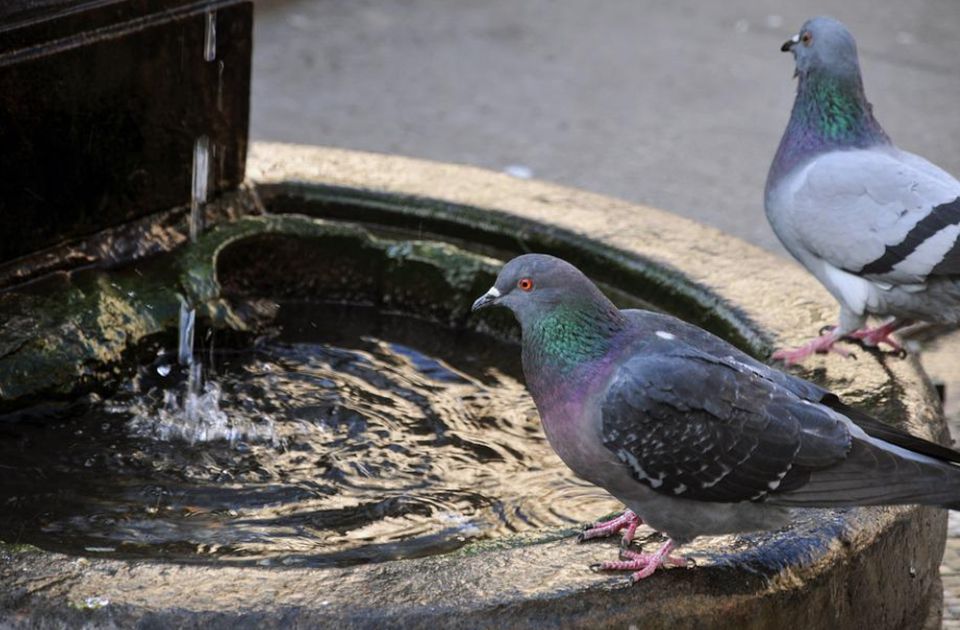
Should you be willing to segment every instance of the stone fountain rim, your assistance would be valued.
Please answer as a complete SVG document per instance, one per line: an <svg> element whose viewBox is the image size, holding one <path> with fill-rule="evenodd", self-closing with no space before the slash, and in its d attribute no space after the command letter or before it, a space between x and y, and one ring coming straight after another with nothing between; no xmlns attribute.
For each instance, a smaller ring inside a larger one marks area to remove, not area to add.
<svg viewBox="0 0 960 630"><path fill-rule="evenodd" d="M729 617L768 619L782 618L838 621L843 610L829 610L830 594L843 585L881 567L860 565L904 560L889 551L892 540L908 560L932 549L934 573L942 550L945 518L933 509L907 508L852 510L840 515L832 541L812 547L807 561L764 581L722 571L668 571L636 587L625 587L622 578L591 575L585 567L614 553L615 543L577 546L569 539L426 558L344 568L232 567L71 557L8 545L0 547L0 575L9 586L0 593L0 620L14 621L44 618L119 624L150 622L191 626L281 625L291 621L358 627L387 622L422 628L453 618L466 627L521 625L550 616L550 623L589 627L595 623L594 610L603 609L610 624L655 617L665 625L686 619L670 612L676 605L702 622ZM832 318L835 308L827 293L799 267L718 231L659 210L535 180L525 181L476 168L328 148L254 143L247 169L253 186L334 187L396 197L442 200L454 207L485 208L503 217L556 227L679 272L710 299L728 308L761 339L790 345ZM910 429L938 438L945 426L933 403L933 394L915 360L895 362L862 361L855 371L866 383L892 381L903 396ZM85 603L87 597L108 597L110 605L91 611ZM873 596L891 603L896 597L879 586ZM840 370L839 359L827 356L818 365ZM210 586L211 581L231 583L229 593ZM806 587L811 601L792 605ZM668 586L674 593L666 600L655 593ZM930 566L921 566L922 578L930 581ZM581 570L562 570L569 563Z"/></svg>

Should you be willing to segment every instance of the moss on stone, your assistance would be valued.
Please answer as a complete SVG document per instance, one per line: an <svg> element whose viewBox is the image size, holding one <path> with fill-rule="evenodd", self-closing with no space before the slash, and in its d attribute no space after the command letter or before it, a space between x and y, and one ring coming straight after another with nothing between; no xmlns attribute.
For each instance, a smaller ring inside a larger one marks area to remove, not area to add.
<svg viewBox="0 0 960 630"><path fill-rule="evenodd" d="M3 541L0 541L0 553L7 554L36 554L45 553L41 549L31 544L19 543L7 543Z"/></svg>
<svg viewBox="0 0 960 630"><path fill-rule="evenodd" d="M0 331L0 410L43 396L66 396L96 382L106 369L122 360L124 353L148 336L176 328L182 302L197 310L200 317L213 326L246 331L248 324L224 295L220 281L222 253L250 248L254 257L258 254L257 243L269 249L280 260L271 279L278 285L299 274L303 285L291 288L302 297L322 297L312 293L332 289L331 283L353 274L367 275L360 282L351 277L346 284L364 283L375 293L371 301L426 316L450 315L459 324L468 313L470 301L484 283L490 282L498 263L492 259L464 252L451 244L423 241L398 241L376 237L359 226L294 215L246 217L216 226L195 242L166 255L118 270L89 270L51 276L22 289L0 293L0 320L7 323ZM286 245L310 256L313 266L282 251ZM253 265L253 259L240 257L237 264ZM332 299L353 297L332 292ZM242 274L244 270L233 268L226 273Z"/></svg>

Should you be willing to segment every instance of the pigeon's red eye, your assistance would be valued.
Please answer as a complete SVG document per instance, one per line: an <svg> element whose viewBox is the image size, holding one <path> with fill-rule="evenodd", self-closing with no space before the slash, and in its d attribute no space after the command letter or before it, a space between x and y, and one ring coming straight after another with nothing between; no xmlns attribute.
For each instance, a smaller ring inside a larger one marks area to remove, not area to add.
<svg viewBox="0 0 960 630"><path fill-rule="evenodd" d="M522 291L528 292L533 289L534 284L531 278L526 277L519 280L517 285Z"/></svg>
<svg viewBox="0 0 960 630"><path fill-rule="evenodd" d="M813 38L811 33L809 31L805 32L801 35L801 40L804 45L809 46L811 43Z"/></svg>

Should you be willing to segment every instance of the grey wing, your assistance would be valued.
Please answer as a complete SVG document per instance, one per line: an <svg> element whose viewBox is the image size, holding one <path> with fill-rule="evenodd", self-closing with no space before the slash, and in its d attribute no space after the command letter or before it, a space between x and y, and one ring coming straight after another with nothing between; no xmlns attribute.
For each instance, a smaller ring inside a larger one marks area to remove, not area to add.
<svg viewBox="0 0 960 630"><path fill-rule="evenodd" d="M658 333L666 333L673 336L676 340L701 351L743 372L751 372L804 400L823 405L847 418L869 435L906 449L938 459L960 463L960 452L905 432L862 411L844 404L837 395L814 383L775 369L755 359L724 340L709 332L670 315L636 309L623 311L647 337L656 337Z"/></svg>
<svg viewBox="0 0 960 630"><path fill-rule="evenodd" d="M733 502L762 500L771 492L803 487L812 471L843 461L852 440L846 426L836 415L823 408L800 399L760 376L691 349L671 354L639 355L625 364L617 372L602 404L601 437L605 446L627 465L634 478L663 494L702 501Z"/></svg>
<svg viewBox="0 0 960 630"><path fill-rule="evenodd" d="M691 324L671 315L636 309L629 309L622 311L648 336L655 336L659 333L667 333L687 345L734 366L741 371L750 371L765 379L773 382L806 400L818 402L832 395L829 391L811 382L773 368L756 359L725 340L697 326Z"/></svg>
<svg viewBox="0 0 960 630"><path fill-rule="evenodd" d="M813 160L789 180L784 188L785 202L790 208L789 230L805 249L836 268L884 284L918 284L931 275L960 275L960 247L956 244L960 230L960 182L936 166L917 156L893 148L830 152Z"/></svg>

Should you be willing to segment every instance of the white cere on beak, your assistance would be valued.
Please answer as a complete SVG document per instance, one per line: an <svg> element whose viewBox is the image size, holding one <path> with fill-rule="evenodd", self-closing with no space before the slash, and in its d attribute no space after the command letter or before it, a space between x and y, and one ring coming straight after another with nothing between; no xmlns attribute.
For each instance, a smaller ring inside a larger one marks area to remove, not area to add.
<svg viewBox="0 0 960 630"><path fill-rule="evenodd" d="M486 293L475 301L471 307L471 311L476 311L492 304L501 296L501 292L495 287L491 287Z"/></svg>
<svg viewBox="0 0 960 630"><path fill-rule="evenodd" d="M676 339L674 335L668 332L664 331L656 331L655 334L659 337L666 340L671 340Z"/></svg>
<svg viewBox="0 0 960 630"><path fill-rule="evenodd" d="M794 44L798 44L800 41L800 34L798 33L789 39Z"/></svg>

